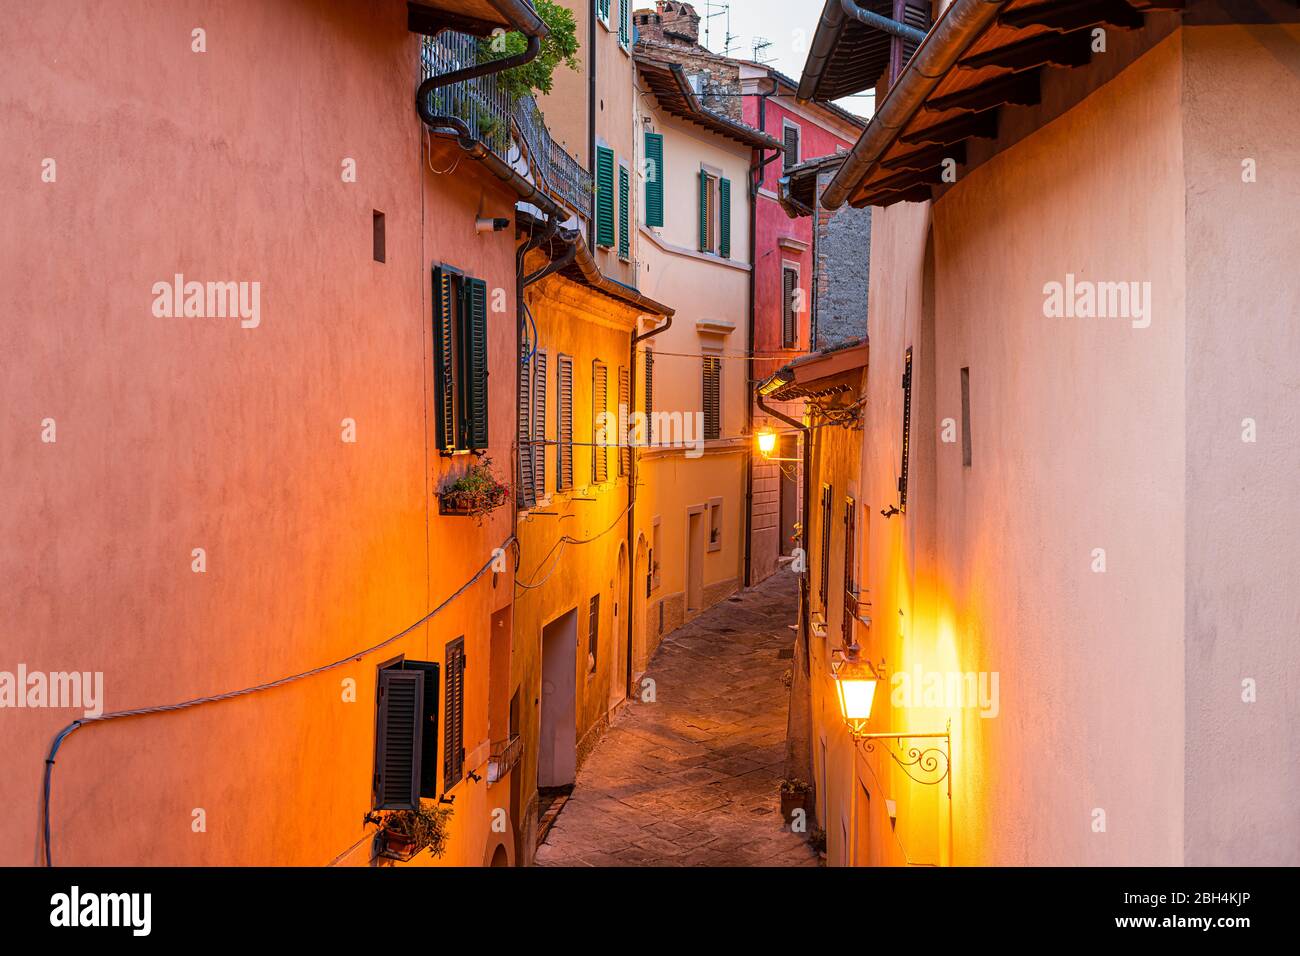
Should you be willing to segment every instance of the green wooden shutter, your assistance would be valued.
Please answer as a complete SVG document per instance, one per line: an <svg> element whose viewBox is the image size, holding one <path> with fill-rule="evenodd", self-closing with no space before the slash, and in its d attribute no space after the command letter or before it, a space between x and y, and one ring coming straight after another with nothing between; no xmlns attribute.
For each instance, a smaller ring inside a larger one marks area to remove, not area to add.
<svg viewBox="0 0 1300 956"><path fill-rule="evenodd" d="M603 20L608 23L610 14L610 4L611 0L598 0L599 17Z"/></svg>
<svg viewBox="0 0 1300 956"><path fill-rule="evenodd" d="M703 252L709 252L709 176L705 171L701 170L698 175L699 187L698 206L699 250Z"/></svg>
<svg viewBox="0 0 1300 956"><path fill-rule="evenodd" d="M445 656L446 675L444 709L444 791L449 791L463 778L465 750L463 745L464 721L464 677L465 665L464 638L460 637L447 644Z"/></svg>
<svg viewBox="0 0 1300 956"><path fill-rule="evenodd" d="M731 221L730 182L727 178L719 179L719 254L723 257L730 257L730 231Z"/></svg>
<svg viewBox="0 0 1300 956"><path fill-rule="evenodd" d="M647 350L644 354L644 402L645 430L648 443L654 443L653 410L654 406L653 393L654 382L653 378L654 362L654 351Z"/></svg>
<svg viewBox="0 0 1300 956"><path fill-rule="evenodd" d="M557 490L571 488L573 484L573 413L572 360L570 356L560 355L557 361Z"/></svg>
<svg viewBox="0 0 1300 956"><path fill-rule="evenodd" d="M488 445L488 354L486 284L482 279L467 279L464 284L466 305L462 311L465 317L467 349L466 414L467 433L464 445L473 450L485 450Z"/></svg>
<svg viewBox="0 0 1300 956"><path fill-rule="evenodd" d="M534 495L538 501L546 496L546 449L547 377L547 356L545 352L538 351L534 356L533 389L532 455L533 461Z"/></svg>
<svg viewBox="0 0 1300 956"><path fill-rule="evenodd" d="M627 167L619 166L619 228L618 253L620 259L627 261L630 257L630 236L629 232L630 220L629 212L630 198L630 179Z"/></svg>
<svg viewBox="0 0 1300 956"><path fill-rule="evenodd" d="M423 674L424 681L421 746L420 796L433 798L439 795L437 769L438 771L439 682L440 668L438 663L404 660L400 663L400 669Z"/></svg>
<svg viewBox="0 0 1300 956"><path fill-rule="evenodd" d="M912 388L912 348L908 347L905 354L904 372L902 378L902 387L904 391L901 459L900 474L898 481L899 503L899 511L906 514L908 485L910 441L910 419Z"/></svg>
<svg viewBox="0 0 1300 956"><path fill-rule="evenodd" d="M375 790L377 809L414 809L419 806L425 679L423 673L389 668L379 671Z"/></svg>
<svg viewBox="0 0 1300 956"><path fill-rule="evenodd" d="M798 275L797 271L789 268L783 268L782 339L783 348L796 348L797 336L795 309L795 295L797 288Z"/></svg>
<svg viewBox="0 0 1300 956"><path fill-rule="evenodd" d="M625 47L629 45L631 30L630 26L631 0L619 0L620 13L619 24L619 42Z"/></svg>
<svg viewBox="0 0 1300 956"><path fill-rule="evenodd" d="M647 226L660 227L664 226L663 134L647 132L645 136L645 165L646 179L645 196L646 210L645 214Z"/></svg>
<svg viewBox="0 0 1300 956"><path fill-rule="evenodd" d="M828 609L829 569L829 562L833 500L833 493L831 484L824 484L822 492L821 513L821 539L819 581L819 593L820 601L824 615Z"/></svg>
<svg viewBox="0 0 1300 956"><path fill-rule="evenodd" d="M436 412L436 440L438 448L445 453L456 448L456 368L453 326L455 319L455 308L452 276L438 266L433 268L433 305L434 381Z"/></svg>
<svg viewBox="0 0 1300 956"><path fill-rule="evenodd" d="M856 535L856 504L854 498L848 496L845 501L844 523L845 527L844 554L844 605L842 619L842 643L846 648L853 643L854 633L853 622L857 615L857 602L855 593Z"/></svg>
<svg viewBox="0 0 1300 956"><path fill-rule="evenodd" d="M608 416L607 366L596 360L593 364L592 397L592 482L598 484L605 482L608 478L608 447L610 424Z"/></svg>
<svg viewBox="0 0 1300 956"><path fill-rule="evenodd" d="M612 150L598 146L596 160L596 221L597 229L596 240L598 246L612 247L615 241L614 204L614 155Z"/></svg>
<svg viewBox="0 0 1300 956"><path fill-rule="evenodd" d="M704 440L716 440L720 438L720 391L721 361L718 357L704 356L703 361L702 403L704 420L703 434Z"/></svg>

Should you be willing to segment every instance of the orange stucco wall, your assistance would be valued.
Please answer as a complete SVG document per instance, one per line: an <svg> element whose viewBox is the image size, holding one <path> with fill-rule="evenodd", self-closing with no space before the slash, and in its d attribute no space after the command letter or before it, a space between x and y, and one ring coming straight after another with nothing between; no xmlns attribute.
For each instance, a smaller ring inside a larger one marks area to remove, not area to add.
<svg viewBox="0 0 1300 956"><path fill-rule="evenodd" d="M483 523L437 516L433 491L467 462L434 454L430 404L430 264L447 261L508 292L491 318L492 456L508 475L513 427L513 235L474 233L475 215L509 216L513 200L467 159L455 164L460 153L440 147L426 159L413 103L418 47L400 3L359 5L293 4L34 6L5 16L1 46L12 53L0 122L12 147L0 153L9 225L0 237L0 274L10 295L0 393L0 470L3 474L0 668L104 671L105 710L164 704L245 687L345 657L405 628L454 591L511 532L508 508ZM59 752L53 803L55 862L71 864L364 864L374 742L376 665L397 655L439 661L446 641L465 634L469 661L465 742L470 770L486 759L489 614L511 601L509 583L487 576L445 613L379 653L288 687L186 711L83 727ZM0 714L6 772L0 780L0 863L37 861L41 766L52 735L80 712L9 709ZM151 284L182 272L187 279L261 282L261 319L255 329L221 318L158 319L151 312ZM458 786L447 863L480 863L489 847L487 816L499 792L468 781ZM386 214L386 263L372 261L372 209ZM193 29L206 30L206 53L191 52ZM206 573L192 571L192 549L206 549ZM56 160L57 180L41 182L43 158ZM41 442L45 418L56 420L57 441ZM356 702L344 702L343 679L356 680ZM345 159L356 160L356 183L341 178ZM193 832L194 809L206 812L206 832ZM355 422L355 442L343 441L344 418Z"/></svg>

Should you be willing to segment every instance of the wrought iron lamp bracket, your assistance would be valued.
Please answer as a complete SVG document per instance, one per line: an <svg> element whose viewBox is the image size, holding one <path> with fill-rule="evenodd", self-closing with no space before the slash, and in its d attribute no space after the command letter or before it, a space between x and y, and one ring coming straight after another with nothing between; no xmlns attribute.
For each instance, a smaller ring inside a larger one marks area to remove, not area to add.
<svg viewBox="0 0 1300 956"><path fill-rule="evenodd" d="M924 785L935 785L947 781L947 795L951 799L951 722L949 719L946 731L917 733L901 732L886 732L868 733L864 731L865 722L850 723L850 733L855 742L861 745L864 753L874 753L878 744L912 780ZM927 743L909 743L905 745L904 741L927 741Z"/></svg>

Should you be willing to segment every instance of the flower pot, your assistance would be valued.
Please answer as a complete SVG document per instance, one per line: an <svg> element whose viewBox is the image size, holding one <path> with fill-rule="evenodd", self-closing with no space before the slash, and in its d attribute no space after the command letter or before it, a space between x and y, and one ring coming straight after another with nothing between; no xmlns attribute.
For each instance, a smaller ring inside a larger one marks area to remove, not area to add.
<svg viewBox="0 0 1300 956"><path fill-rule="evenodd" d="M415 850L415 838L409 835L385 828L383 831L384 847L386 853L393 856L406 859L413 855Z"/></svg>
<svg viewBox="0 0 1300 956"><path fill-rule="evenodd" d="M808 791L781 791L781 814L787 823L793 822L794 810L799 809L807 810Z"/></svg>

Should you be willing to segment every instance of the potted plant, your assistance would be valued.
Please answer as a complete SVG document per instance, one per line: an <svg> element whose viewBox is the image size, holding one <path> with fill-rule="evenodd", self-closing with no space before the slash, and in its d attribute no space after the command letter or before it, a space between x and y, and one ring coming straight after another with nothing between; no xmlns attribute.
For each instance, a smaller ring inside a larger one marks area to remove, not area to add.
<svg viewBox="0 0 1300 956"><path fill-rule="evenodd" d="M389 858L404 861L410 860L423 849L427 849L434 857L441 857L445 851L447 839L447 822L454 812L449 808L434 805L426 807L422 802L416 809L390 811L381 816L377 813L367 814L366 821L379 825L380 855Z"/></svg>
<svg viewBox="0 0 1300 956"><path fill-rule="evenodd" d="M797 778L787 778L781 781L780 792L782 817L789 823L793 822L793 817L795 809L802 809L806 811L811 787L807 782Z"/></svg>
<svg viewBox="0 0 1300 956"><path fill-rule="evenodd" d="M509 486L497 478L491 469L491 458L486 457L471 466L466 471L443 487L438 493L440 514L476 517L480 518L506 503L511 495Z"/></svg>

